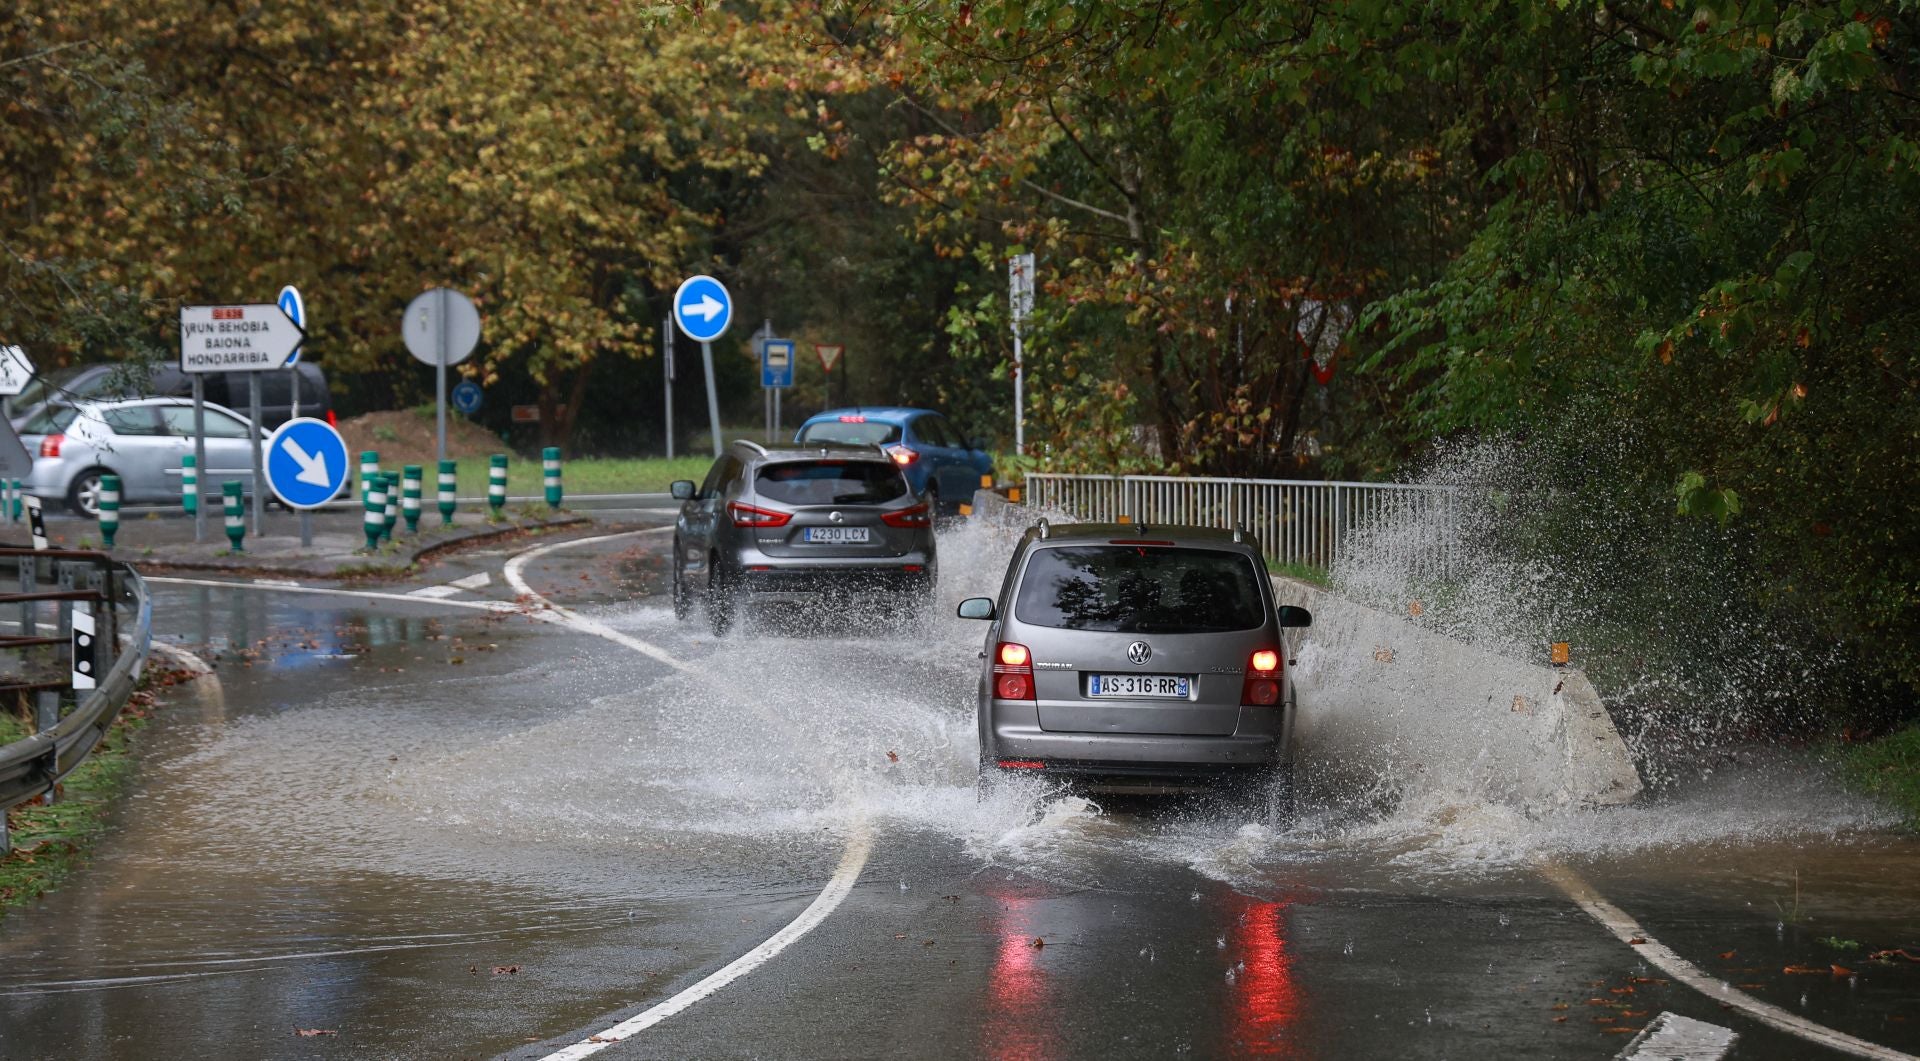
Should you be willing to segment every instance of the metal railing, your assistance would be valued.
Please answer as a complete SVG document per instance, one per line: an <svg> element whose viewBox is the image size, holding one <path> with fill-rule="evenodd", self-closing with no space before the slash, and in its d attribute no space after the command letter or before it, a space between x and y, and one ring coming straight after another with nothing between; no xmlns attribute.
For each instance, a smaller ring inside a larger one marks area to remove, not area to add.
<svg viewBox="0 0 1920 1061"><path fill-rule="evenodd" d="M1365 551L1370 560L1432 574L1444 574L1451 566L1459 512L1457 487L1408 484L1150 476L1118 476L1035 473L1027 475L1023 503L1042 512L1056 512L1075 520L1201 526L1227 529L1243 524L1259 541L1266 556L1274 563L1328 567L1344 551Z"/></svg>
<svg viewBox="0 0 1920 1061"><path fill-rule="evenodd" d="M35 797L55 798L58 783L94 749L130 696L144 666L151 643L151 601L144 582L132 568L99 552L0 548L0 585L17 585L17 591L0 592L0 651L9 654L0 661L0 710L31 711L38 726L34 734L0 748L0 854L9 849L3 812L16 804ZM91 619L91 634L83 621L78 639L73 631L76 608ZM119 644L123 611L132 622L126 646Z"/></svg>

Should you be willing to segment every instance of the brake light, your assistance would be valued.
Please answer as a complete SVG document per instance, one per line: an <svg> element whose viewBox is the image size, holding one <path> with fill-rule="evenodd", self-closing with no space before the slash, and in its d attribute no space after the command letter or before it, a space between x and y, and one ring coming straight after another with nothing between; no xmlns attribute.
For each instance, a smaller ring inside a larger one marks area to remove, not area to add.
<svg viewBox="0 0 1920 1061"><path fill-rule="evenodd" d="M1277 650L1263 649L1251 653L1243 684L1242 706L1274 707L1280 702L1282 678L1281 657Z"/></svg>
<svg viewBox="0 0 1920 1061"><path fill-rule="evenodd" d="M928 506L923 503L900 510L881 514L881 519L884 524L894 527L913 528L928 527L931 521Z"/></svg>
<svg viewBox="0 0 1920 1061"><path fill-rule="evenodd" d="M63 434L55 433L44 437L39 448L39 457L59 457L64 439Z"/></svg>
<svg viewBox="0 0 1920 1061"><path fill-rule="evenodd" d="M993 668L994 680L994 697L1004 700L1035 700L1035 691L1030 654L1026 646L1016 643L1000 642L995 652Z"/></svg>
<svg viewBox="0 0 1920 1061"><path fill-rule="evenodd" d="M838 422L845 423L865 423L867 418L863 415L842 415L838 417Z"/></svg>
<svg viewBox="0 0 1920 1061"><path fill-rule="evenodd" d="M909 465L918 459L919 454L904 445L896 444L886 448L886 453L897 465L904 466Z"/></svg>
<svg viewBox="0 0 1920 1061"><path fill-rule="evenodd" d="M327 412L325 418L327 423L331 426L338 427L338 422L337 417L334 411L330 408Z"/></svg>
<svg viewBox="0 0 1920 1061"><path fill-rule="evenodd" d="M726 507L734 527L748 527L771 528L783 526L790 521L792 514L765 509L739 502L730 502Z"/></svg>

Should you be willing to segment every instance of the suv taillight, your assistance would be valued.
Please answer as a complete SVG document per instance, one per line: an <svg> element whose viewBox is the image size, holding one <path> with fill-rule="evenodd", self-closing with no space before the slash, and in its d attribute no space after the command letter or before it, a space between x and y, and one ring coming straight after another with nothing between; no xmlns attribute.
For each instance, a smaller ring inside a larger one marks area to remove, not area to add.
<svg viewBox="0 0 1920 1061"><path fill-rule="evenodd" d="M881 517L882 522L888 526L906 528L923 528L931 524L928 506L922 503L898 511L883 513Z"/></svg>
<svg viewBox="0 0 1920 1061"><path fill-rule="evenodd" d="M920 454L904 445L897 444L886 447L885 451L896 464L903 467L912 464Z"/></svg>
<svg viewBox="0 0 1920 1061"><path fill-rule="evenodd" d="M790 521L792 514L765 509L739 502L730 502L726 507L734 527L751 527L770 528L783 526Z"/></svg>
<svg viewBox="0 0 1920 1061"><path fill-rule="evenodd" d="M993 693L996 698L1004 700L1035 700L1035 689L1030 654L1026 646L1015 643L1002 642L996 647L993 664Z"/></svg>
<svg viewBox="0 0 1920 1061"><path fill-rule="evenodd" d="M39 448L39 457L59 457L64 439L63 434L55 433L44 437Z"/></svg>
<svg viewBox="0 0 1920 1061"><path fill-rule="evenodd" d="M1280 653L1273 649L1261 649L1251 654L1243 683L1242 706L1270 707L1280 703L1282 677L1282 662Z"/></svg>

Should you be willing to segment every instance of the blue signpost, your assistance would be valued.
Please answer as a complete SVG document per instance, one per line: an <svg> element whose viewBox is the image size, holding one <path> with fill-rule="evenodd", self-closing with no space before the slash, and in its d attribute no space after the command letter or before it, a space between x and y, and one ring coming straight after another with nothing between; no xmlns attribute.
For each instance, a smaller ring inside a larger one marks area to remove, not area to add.
<svg viewBox="0 0 1920 1061"><path fill-rule="evenodd" d="M310 510L331 500L338 495L349 478L349 463L347 447L336 429L322 420L303 417L290 420L277 429L267 441L265 467L267 483L273 494L289 507L300 510L302 545L312 545Z"/></svg>
<svg viewBox="0 0 1920 1061"><path fill-rule="evenodd" d="M471 379L464 379L450 392L450 400L455 409L462 414L471 416L482 407L483 394L481 387Z"/></svg>
<svg viewBox="0 0 1920 1061"><path fill-rule="evenodd" d="M724 334L731 322L732 305L730 296L723 284L709 276L696 275L685 280L677 290L672 302L673 315L682 332L701 343L707 392L713 455L718 458L723 447L710 343Z"/></svg>
<svg viewBox="0 0 1920 1061"><path fill-rule="evenodd" d="M794 342L788 339L768 338L761 343L762 386L766 388L790 388L794 383Z"/></svg>
<svg viewBox="0 0 1920 1061"><path fill-rule="evenodd" d="M302 296L293 285L285 285L277 296L277 304L293 323L304 329L308 323ZM297 366L303 350L297 345L283 365L290 372L291 398L290 417L300 417L301 397L300 375Z"/></svg>

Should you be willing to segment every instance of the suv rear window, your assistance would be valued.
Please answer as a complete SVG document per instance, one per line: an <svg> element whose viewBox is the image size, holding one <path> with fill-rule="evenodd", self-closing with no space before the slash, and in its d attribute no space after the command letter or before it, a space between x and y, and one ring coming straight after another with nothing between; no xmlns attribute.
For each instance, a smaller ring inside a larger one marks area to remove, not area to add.
<svg viewBox="0 0 1920 1061"><path fill-rule="evenodd" d="M1025 624L1062 629L1133 633L1206 633L1252 629L1265 623L1263 599L1258 586L1259 573L1245 554L1220 550L1142 546L1052 546L1035 550L1029 558L1015 604L1016 617Z"/></svg>
<svg viewBox="0 0 1920 1061"><path fill-rule="evenodd" d="M900 426L881 422L847 418L847 419L823 421L808 425L801 433L799 442L836 442L860 445L893 443L902 439Z"/></svg>
<svg viewBox="0 0 1920 1061"><path fill-rule="evenodd" d="M790 505L871 504L891 501L906 495L908 488L903 476L892 462L827 460L786 462L765 465L756 470L754 491L763 498Z"/></svg>

